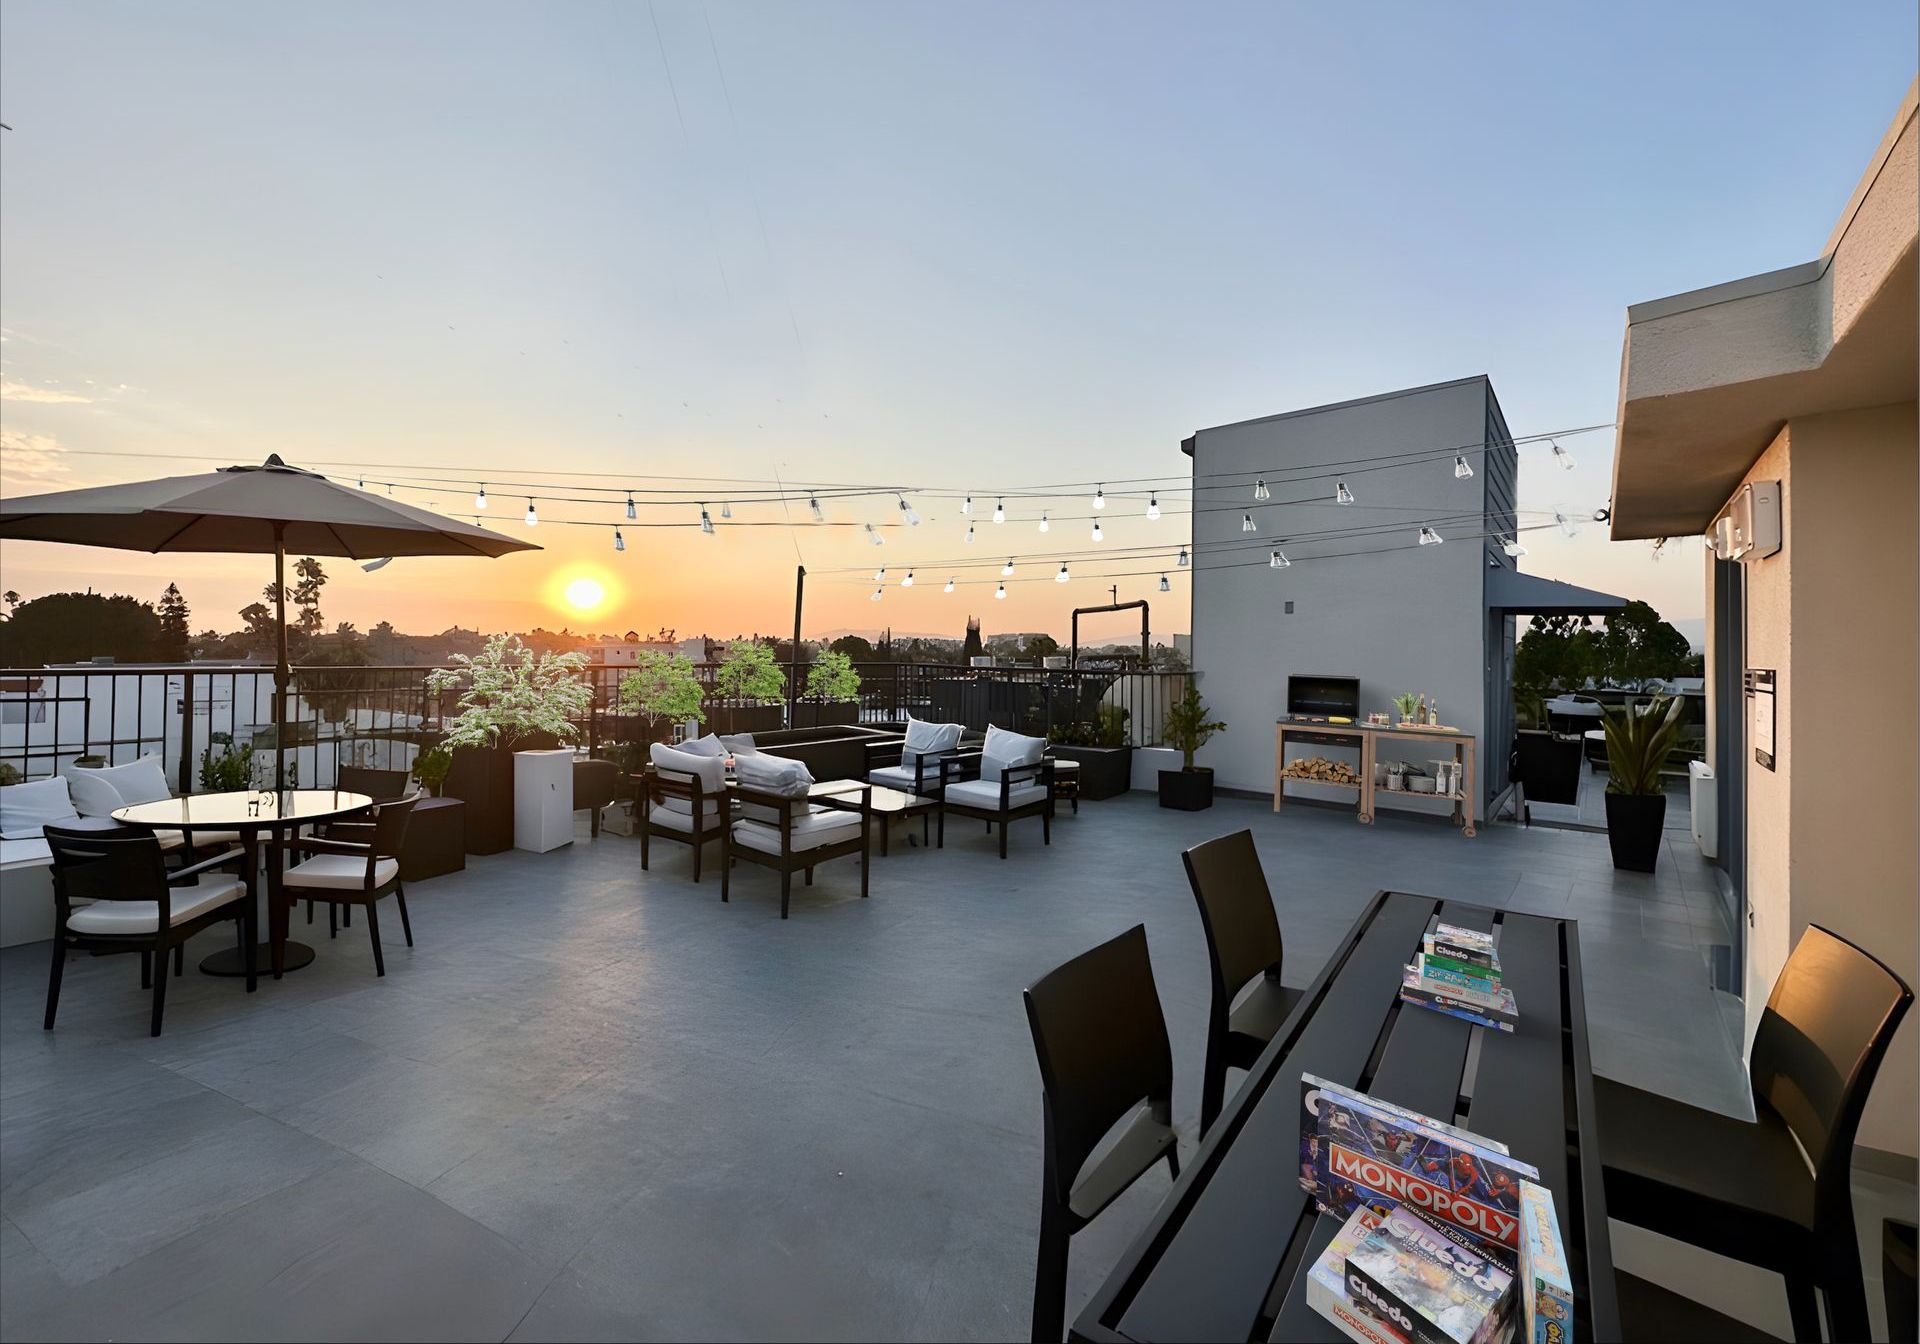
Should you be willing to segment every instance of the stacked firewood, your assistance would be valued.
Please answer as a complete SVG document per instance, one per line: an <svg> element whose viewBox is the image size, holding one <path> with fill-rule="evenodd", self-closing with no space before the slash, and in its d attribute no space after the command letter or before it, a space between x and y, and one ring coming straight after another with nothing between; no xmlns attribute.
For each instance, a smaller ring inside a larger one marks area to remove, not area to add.
<svg viewBox="0 0 1920 1344"><path fill-rule="evenodd" d="M1356 786L1361 782L1358 773L1349 765L1319 757L1311 757L1290 760L1283 771L1286 778L1341 785Z"/></svg>

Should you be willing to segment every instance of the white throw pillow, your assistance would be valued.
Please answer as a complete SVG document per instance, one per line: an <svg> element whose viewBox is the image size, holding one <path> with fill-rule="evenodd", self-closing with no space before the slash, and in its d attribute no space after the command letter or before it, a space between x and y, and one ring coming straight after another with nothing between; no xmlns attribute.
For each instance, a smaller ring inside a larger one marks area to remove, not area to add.
<svg viewBox="0 0 1920 1344"><path fill-rule="evenodd" d="M742 787L798 800L804 805L814 779L804 762L761 753L736 756L736 778ZM742 802L740 812L744 817L776 824L780 821L780 811L764 805Z"/></svg>
<svg viewBox="0 0 1920 1344"><path fill-rule="evenodd" d="M923 721L909 716L901 756L901 765L913 771L920 755L941 753L951 751L959 744L964 725Z"/></svg>
<svg viewBox="0 0 1920 1344"><path fill-rule="evenodd" d="M693 777L699 780L705 809L710 816L715 801L725 790L725 760L721 757L688 752L656 743L650 746L650 755L653 765L668 778L682 783ZM692 815L691 799L669 795L661 798L661 804L669 809Z"/></svg>
<svg viewBox="0 0 1920 1344"><path fill-rule="evenodd" d="M97 769L93 772L108 781L123 800L123 807L167 800L172 794L158 756L150 754L123 765Z"/></svg>
<svg viewBox="0 0 1920 1344"><path fill-rule="evenodd" d="M1005 768L1037 764L1045 753L1046 739L1042 737L1021 735L991 726L987 732L982 755L981 778L998 783Z"/></svg>
<svg viewBox="0 0 1920 1344"><path fill-rule="evenodd" d="M80 817L110 817L112 812L127 804L103 770L69 765L62 770L68 784L72 803Z"/></svg>
<svg viewBox="0 0 1920 1344"><path fill-rule="evenodd" d="M724 757L727 753L727 748L721 739L711 734L707 734L699 737L688 739L679 744L677 750L690 754L713 757Z"/></svg>
<svg viewBox="0 0 1920 1344"><path fill-rule="evenodd" d="M67 780L55 777L0 788L0 839L42 838L44 826L69 824L80 820L71 800Z"/></svg>
<svg viewBox="0 0 1920 1344"><path fill-rule="evenodd" d="M742 755L757 754L758 750L752 734L748 733L721 735L719 739L726 749L736 756Z"/></svg>

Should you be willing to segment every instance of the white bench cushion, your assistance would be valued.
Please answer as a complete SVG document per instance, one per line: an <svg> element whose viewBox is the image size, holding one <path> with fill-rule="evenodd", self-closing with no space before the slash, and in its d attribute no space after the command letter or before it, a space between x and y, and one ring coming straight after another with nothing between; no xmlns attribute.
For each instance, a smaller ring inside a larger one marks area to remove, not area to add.
<svg viewBox="0 0 1920 1344"><path fill-rule="evenodd" d="M155 901L100 901L72 913L67 920L68 928L76 932L106 935L133 935L156 932L158 928L158 907ZM170 891L169 924L179 924L209 910L238 900L246 891L242 882L227 875L205 874L192 884L175 887Z"/></svg>
<svg viewBox="0 0 1920 1344"><path fill-rule="evenodd" d="M878 768L870 772L867 778L869 783L911 793L916 793L920 785L915 770L904 765ZM938 788L939 772L930 769L927 776L928 789Z"/></svg>
<svg viewBox="0 0 1920 1344"><path fill-rule="evenodd" d="M964 725L923 721L909 716L902 748L901 764L911 770L920 755L950 752L958 746Z"/></svg>
<svg viewBox="0 0 1920 1344"><path fill-rule="evenodd" d="M283 879L285 886L315 889L360 890L364 888L367 868L365 857L337 854L317 854L287 870ZM398 875L398 862L390 858L381 858L375 864L375 885L384 885Z"/></svg>
<svg viewBox="0 0 1920 1344"><path fill-rule="evenodd" d="M1004 768L1036 764L1042 758L1046 745L1045 737L1021 735L990 726L983 745L980 778L997 784Z"/></svg>
<svg viewBox="0 0 1920 1344"><path fill-rule="evenodd" d="M858 835L861 821L860 814L816 805L792 823L792 851L799 852L846 841ZM734 843L766 853L779 854L781 850L780 827L776 824L747 819L733 823L732 838Z"/></svg>
<svg viewBox="0 0 1920 1344"><path fill-rule="evenodd" d="M650 760L662 777L674 783L687 784L691 778L698 778L703 796L703 806L717 806L717 802L707 803L708 798L717 800L724 791L726 779L724 757L718 754L681 750L656 743L650 745ZM694 806L689 798L665 796L659 805L691 817Z"/></svg>
<svg viewBox="0 0 1920 1344"><path fill-rule="evenodd" d="M970 807L994 811L1000 810L1000 782L977 779L948 784L943 795L947 801ZM1014 808L1046 799L1046 788L1042 785L1035 783L1015 786L1010 790L1008 802Z"/></svg>
<svg viewBox="0 0 1920 1344"><path fill-rule="evenodd" d="M78 819L65 777L53 777L0 787L0 839L29 839L41 837L44 825L69 825Z"/></svg>
<svg viewBox="0 0 1920 1344"><path fill-rule="evenodd" d="M672 806L676 801L684 804L686 800L669 799L662 803L656 803L649 809L648 818L651 825L657 828L671 829L684 834L691 834L694 828L691 810L685 806L678 808ZM706 820L705 829L718 832L712 824L718 815L718 803L706 803L703 809Z"/></svg>

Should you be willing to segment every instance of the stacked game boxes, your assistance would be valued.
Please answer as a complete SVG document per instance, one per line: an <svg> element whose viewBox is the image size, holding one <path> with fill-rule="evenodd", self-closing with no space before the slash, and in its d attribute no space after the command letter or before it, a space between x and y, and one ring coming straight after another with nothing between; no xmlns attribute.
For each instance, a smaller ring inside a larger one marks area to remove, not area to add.
<svg viewBox="0 0 1920 1344"><path fill-rule="evenodd" d="M1519 1294L1521 1309L1522 1341L1526 1344L1573 1344L1573 1303L1571 1282L1550 1190L1529 1181L1521 1182L1521 1245Z"/></svg>
<svg viewBox="0 0 1920 1344"><path fill-rule="evenodd" d="M1439 922L1424 938L1421 951L1404 971L1401 998L1406 1002L1498 1030L1511 1032L1518 1018L1512 991L1503 985L1497 949L1490 935Z"/></svg>
<svg viewBox="0 0 1920 1344"><path fill-rule="evenodd" d="M1452 1126L1385 1103L1311 1075L1303 1075L1302 1176L1324 1214L1344 1220L1342 1229L1308 1273L1309 1303L1350 1338L1374 1344L1494 1344L1507 1338L1518 1314L1517 1270L1523 1245L1522 1188L1539 1174L1499 1144Z"/></svg>

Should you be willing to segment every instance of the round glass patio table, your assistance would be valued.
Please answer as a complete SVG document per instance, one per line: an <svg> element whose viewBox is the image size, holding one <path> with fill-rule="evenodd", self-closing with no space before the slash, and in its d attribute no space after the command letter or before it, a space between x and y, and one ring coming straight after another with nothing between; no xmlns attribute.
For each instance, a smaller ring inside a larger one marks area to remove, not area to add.
<svg viewBox="0 0 1920 1344"><path fill-rule="evenodd" d="M255 967L270 966L274 978L312 963L315 954L312 946L288 940L288 913L283 889L284 856L288 834L298 828L364 811L373 804L370 795L333 789L255 790L194 794L116 809L111 816L120 823L183 832L191 846L194 831L234 831L240 835L241 873L250 899L256 899L258 840L268 838L270 857L267 870L269 941L255 948ZM244 976L246 963L241 949L229 948L206 957L199 965L203 973L219 976Z"/></svg>

